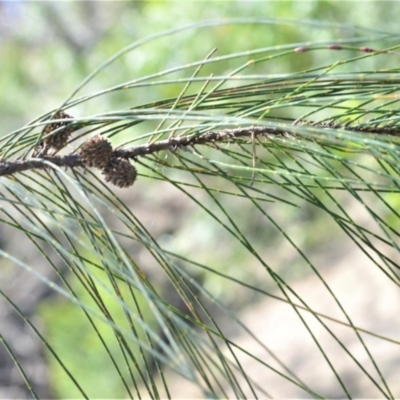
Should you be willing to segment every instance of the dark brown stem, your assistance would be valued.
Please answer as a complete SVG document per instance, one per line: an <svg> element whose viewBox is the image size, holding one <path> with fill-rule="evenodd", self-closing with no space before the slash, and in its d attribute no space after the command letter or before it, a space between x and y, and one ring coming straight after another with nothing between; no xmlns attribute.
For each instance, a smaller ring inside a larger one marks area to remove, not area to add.
<svg viewBox="0 0 400 400"><path fill-rule="evenodd" d="M77 167L82 167L83 165L80 155L76 154L61 156L46 156L39 160L25 159L27 160L20 160L1 162L0 165L0 176L8 176L16 173L34 169L44 169L49 168L49 165L43 162L44 161L52 162L51 163L60 167L68 167L72 168Z"/></svg>
<svg viewBox="0 0 400 400"><path fill-rule="evenodd" d="M265 136L273 134L278 135L284 134L283 130L269 127L248 127L244 128L230 129L208 132L198 136L174 138L149 144L135 146L125 149L117 149L113 151L113 156L128 159L133 159L140 156L149 155L160 151L167 150L174 151L178 149L201 144L211 144L215 142L222 142L241 137L261 136ZM40 159L30 159L0 162L0 176L9 176L16 173L36 169L45 169L50 167L44 161L49 162L57 166L71 168L86 166L78 153L64 156L45 156Z"/></svg>
<svg viewBox="0 0 400 400"><path fill-rule="evenodd" d="M247 137L252 140L256 137L286 136L291 135L285 127L250 126L241 128L220 130L207 132L203 134L195 136L176 137L161 141L131 147L123 149L115 149L112 156L128 159L133 159L166 150L172 151L198 145L211 145L217 142L228 142L240 138ZM63 167L72 168L85 166L79 154L71 154L64 156L45 156L40 159L30 159L0 162L0 176L9 176L16 173L34 169L45 169L50 167L44 161L49 162L59 167ZM338 128L347 130L389 135L400 136L400 129L395 127L386 128L378 127L347 127L340 125L326 124L312 125L310 122L305 125L317 128L328 128L333 129Z"/></svg>
<svg viewBox="0 0 400 400"><path fill-rule="evenodd" d="M282 135L287 134L284 129L280 129L273 127L264 127L266 126L256 127L247 127L214 131L207 132L201 135L170 138L166 140L153 143L136 146L126 149L118 149L113 152L115 156L126 158L134 158L140 156L148 155L159 151L168 150L172 151L190 146L212 144L215 142L227 142L231 140L246 137L277 135Z"/></svg>

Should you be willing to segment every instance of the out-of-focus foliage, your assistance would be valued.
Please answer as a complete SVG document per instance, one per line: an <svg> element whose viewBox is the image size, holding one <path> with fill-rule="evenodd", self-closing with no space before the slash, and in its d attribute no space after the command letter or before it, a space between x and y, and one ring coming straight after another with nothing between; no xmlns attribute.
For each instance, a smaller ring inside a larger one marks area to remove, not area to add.
<svg viewBox="0 0 400 400"><path fill-rule="evenodd" d="M173 42L167 37L128 54L98 76L84 90L88 93L148 74L203 58L216 46L220 56L228 53L290 43L346 37L352 30L329 28L329 22L363 26L378 30L383 29L395 32L397 27L393 18L399 5L395 2L365 2L361 14L355 2L313 1L218 1L209 2L151 1L105 2L99 5L94 2L48 3L25 3L16 1L2 3L2 16L0 82L2 89L0 96L0 112L3 132L7 132L52 108L70 95L79 82L116 51L132 42L163 30L198 21L215 18L242 17L286 18L290 20L324 19L325 30L319 23L314 27L294 23L265 26L243 26L239 29L228 26L211 27L174 36ZM335 55L325 52L312 54L303 58L282 59L269 63L268 73L297 71L301 68L306 69L323 62L327 64L335 59ZM132 95L132 105L175 95L176 87L154 87ZM79 110L80 115L96 113L110 108L110 100L116 106L125 100L120 93L114 98L107 98L95 103L83 104ZM225 69L230 70L233 64L226 62ZM213 74L225 72L212 69Z"/></svg>

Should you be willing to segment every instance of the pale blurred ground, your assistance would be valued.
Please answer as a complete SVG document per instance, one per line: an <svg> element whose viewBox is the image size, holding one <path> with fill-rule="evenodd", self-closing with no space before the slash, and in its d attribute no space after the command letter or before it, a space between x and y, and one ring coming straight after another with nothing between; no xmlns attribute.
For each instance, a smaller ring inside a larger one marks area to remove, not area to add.
<svg viewBox="0 0 400 400"><path fill-rule="evenodd" d="M400 354L399 350L400 334L400 292L398 286L394 284L364 256L357 251L345 251L341 252L342 257L330 265L323 275L355 326L372 332L398 342L394 343L363 333L359 333L382 373L394 397L400 398ZM326 398L346 398L335 376L292 307L282 302L267 299L248 307L240 313L239 318L260 341L310 388ZM383 395L318 321L310 313L302 311L301 314L319 342L351 394L355 398L383 398ZM276 399L313 398L302 390L240 351L235 352L244 370L252 380ZM316 276L311 276L291 286L313 310L342 321L346 321L338 307ZM365 350L352 329L322 318L322 320L377 382L382 387L382 383ZM262 346L249 337L247 332L231 337L232 341L259 359L287 375ZM197 387L170 372L166 376L173 384L169 386L173 398L203 398ZM243 389L247 387L242 376L239 380ZM253 399L253 395L248 388L247 397ZM231 398L236 396L226 387ZM262 398L266 398L261 392L256 392Z"/></svg>

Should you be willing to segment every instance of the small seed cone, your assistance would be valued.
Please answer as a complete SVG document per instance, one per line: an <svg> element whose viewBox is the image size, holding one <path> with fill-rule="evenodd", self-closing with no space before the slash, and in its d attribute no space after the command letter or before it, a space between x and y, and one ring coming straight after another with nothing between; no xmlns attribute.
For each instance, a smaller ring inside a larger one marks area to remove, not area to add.
<svg viewBox="0 0 400 400"><path fill-rule="evenodd" d="M63 129L52 135L44 139L44 144L49 148L54 148L55 150L59 150L63 148L67 143L70 136L74 130L72 127L68 127ZM43 131L43 135L45 136L55 130L69 124L71 122L63 122L51 123L46 126ZM59 112L52 118L55 119L73 118L73 117L63 112Z"/></svg>
<svg viewBox="0 0 400 400"><path fill-rule="evenodd" d="M135 167L127 160L122 158L112 158L109 165L103 169L103 173L105 177L105 181L111 183L116 186L121 188L125 188L133 185L136 179L137 175L137 171Z"/></svg>
<svg viewBox="0 0 400 400"><path fill-rule="evenodd" d="M81 157L84 164L89 167L94 167L100 169L106 168L110 163L113 151L110 142L105 138L100 135L97 135L86 141L82 146L80 152Z"/></svg>

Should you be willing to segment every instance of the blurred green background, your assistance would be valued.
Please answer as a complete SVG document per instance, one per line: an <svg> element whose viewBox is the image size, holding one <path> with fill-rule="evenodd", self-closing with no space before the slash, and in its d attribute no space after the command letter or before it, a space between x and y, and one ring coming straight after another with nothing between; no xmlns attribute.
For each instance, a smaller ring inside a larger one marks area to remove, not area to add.
<svg viewBox="0 0 400 400"><path fill-rule="evenodd" d="M57 108L92 71L117 51L133 42L161 31L209 19L258 17L288 19L288 24L261 26L250 25L235 26L229 25L189 30L154 41L127 54L100 73L79 95L91 93L149 74L205 58L212 49L217 48L217 56L251 49L320 40L333 41L346 37L350 25L357 25L377 30L397 32L400 7L398 2L369 1L146 1L117 2L0 2L0 117L2 135L22 126L38 116ZM49 340L62 358L85 384L92 397L120 397L126 394L114 371L110 372L108 356L87 327L86 317L62 297L40 302L38 312ZM195 243L199 261L208 262L208 257L218 251L215 238L222 242L227 232L205 228L201 213L190 206L184 197L180 208L171 210L171 203L178 198L164 187L164 196L160 196L160 187L152 184L140 193L134 193L129 201L139 216L160 212L159 240L177 251L190 255L194 238L202 238ZM69 111L76 117L84 117L111 110L133 107L145 103L178 95L183 85L162 85L122 92L86 102ZM292 72L335 61L336 53L327 51L311 53L303 57L288 57L269 63L269 74ZM78 397L77 391L52 358L48 356L50 393L58 397ZM316 230L330 222L314 217L312 209L308 209L299 217L292 208L280 207L281 217L292 222L292 235L306 221L313 221ZM222 297L238 309L257 299L240 299L215 278L210 280L202 278L208 290ZM273 247L275 238L273 232L260 225L255 215L247 215L249 236L261 247L266 242ZM247 262L241 252L230 249L221 261L225 271L229 271L239 279L247 275L247 269L236 267ZM223 75L241 64L238 60L218 64L219 70L213 65L208 72ZM303 245L312 249L323 240L303 233ZM177 71L171 78L188 77L188 71ZM315 26L295 23L301 20L317 20ZM114 334L109 328L100 328L104 337ZM380 68L387 61L374 59Z"/></svg>
<svg viewBox="0 0 400 400"><path fill-rule="evenodd" d="M317 40L330 40L346 37L345 25L357 25L378 30L397 31L397 23L394 17L399 8L398 2L372 1L354 2L334 1L160 1L92 2L51 3L11 1L1 3L1 78L0 108L3 133L19 127L36 116L49 111L65 100L86 76L117 51L135 41L160 31L210 19L258 17L273 18L284 18L292 20L291 24L262 27L244 25L239 28L230 26L204 28L199 31L192 30L159 40L128 54L96 77L84 91L90 92L168 68L203 58L214 48L218 49L217 55L242 50ZM176 88L163 86L133 94L129 101L133 105L176 94ZM271 73L282 71L287 72L297 70L299 66L288 60L279 59L278 63L270 63ZM303 69L320 62L321 58L334 59L334 55L324 52L301 58ZM115 99L108 97L114 104L103 104L103 98L100 107L106 110L127 104L127 98L121 99L121 91ZM99 104L85 104L84 108L76 111L81 115L98 112ZM296 24L295 20L323 20L325 24L313 27ZM343 29L330 27L328 23L343 24ZM231 68L228 62L226 70Z"/></svg>

